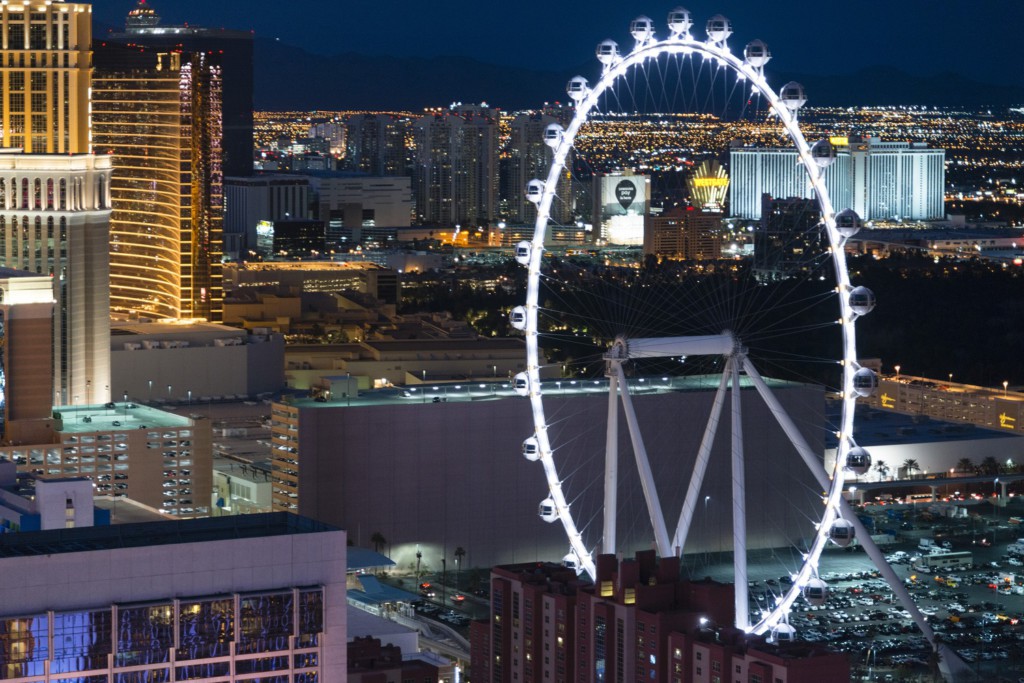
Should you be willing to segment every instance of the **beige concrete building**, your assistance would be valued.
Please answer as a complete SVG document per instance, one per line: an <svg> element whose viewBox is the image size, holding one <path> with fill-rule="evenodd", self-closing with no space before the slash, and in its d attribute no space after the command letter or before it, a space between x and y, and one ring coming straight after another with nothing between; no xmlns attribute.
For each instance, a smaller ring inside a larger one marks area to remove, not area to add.
<svg viewBox="0 0 1024 683"><path fill-rule="evenodd" d="M923 415L944 421L967 423L1008 433L1024 434L1024 394L1018 391L1010 390L1009 386L990 388L933 379L897 374L879 377L878 391L872 396L862 401L884 411L892 411L914 415Z"/></svg>
<svg viewBox="0 0 1024 683"><path fill-rule="evenodd" d="M212 431L210 420L190 418L132 403L109 403L58 407L54 409L54 436L51 442L0 447L0 457L15 462L19 472L28 472L42 478L87 477L94 482L96 496L125 497L168 515L180 517L205 516L209 514L212 482Z"/></svg>
<svg viewBox="0 0 1024 683"><path fill-rule="evenodd" d="M109 276L110 158L88 154L54 155L35 155L8 152L0 154L0 265L52 277L54 304L53 365L56 384L52 403L103 403L110 399L109 332Z"/></svg>
<svg viewBox="0 0 1024 683"><path fill-rule="evenodd" d="M4 67L0 79L0 182L0 266L25 270L52 277L55 307L53 361L55 384L53 403L101 403L109 400L109 272L110 158L93 156L90 135L91 5L73 3L18 3L0 6L0 59Z"/></svg>
<svg viewBox="0 0 1024 683"><path fill-rule="evenodd" d="M52 341L53 296L51 278L23 271L0 269L0 402L2 406L0 436L5 444L49 439L52 435L51 407L53 394Z"/></svg>
<svg viewBox="0 0 1024 683"><path fill-rule="evenodd" d="M474 339L456 338L424 339L409 340L393 339L368 340L357 343L330 345L315 344L290 346L286 348L286 382L290 388L305 389L321 386L324 378L347 375L356 380L362 389L394 385L398 386L456 382L470 380L485 382L506 379L525 368L525 357L522 338L484 338ZM546 368L545 377L557 372L558 368Z"/></svg>
<svg viewBox="0 0 1024 683"><path fill-rule="evenodd" d="M247 398L262 393L279 391L284 385L284 340L280 334L250 334L243 330L213 323L165 321L153 323L114 322L110 348L113 394L116 399L150 403L200 404L215 400Z"/></svg>

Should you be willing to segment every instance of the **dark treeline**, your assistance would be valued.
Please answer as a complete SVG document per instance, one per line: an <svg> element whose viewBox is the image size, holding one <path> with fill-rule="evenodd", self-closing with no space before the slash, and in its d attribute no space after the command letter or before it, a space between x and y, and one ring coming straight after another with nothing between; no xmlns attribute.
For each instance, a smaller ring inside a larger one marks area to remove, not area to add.
<svg viewBox="0 0 1024 683"><path fill-rule="evenodd" d="M974 260L941 259L937 264L931 257L913 254L879 260L868 257L859 257L850 261L851 279L874 290L878 303L874 311L857 324L859 356L881 358L888 372L899 363L902 373L941 379L953 374L955 381L994 387L1008 380L1012 386L1024 383L1024 273L1021 268Z"/></svg>

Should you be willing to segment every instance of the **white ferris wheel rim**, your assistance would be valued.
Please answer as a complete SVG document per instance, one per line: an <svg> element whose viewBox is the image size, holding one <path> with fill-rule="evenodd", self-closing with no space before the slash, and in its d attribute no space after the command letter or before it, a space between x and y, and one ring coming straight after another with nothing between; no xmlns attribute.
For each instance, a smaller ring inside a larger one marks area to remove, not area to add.
<svg viewBox="0 0 1024 683"><path fill-rule="evenodd" d="M577 133L602 94L619 78L643 62L666 55L700 54L733 71L739 79L747 80L768 102L797 149L799 159L815 192L828 238L830 254L836 278L842 342L842 357L836 360L842 365L841 417L839 423L836 464L831 472L813 472L825 491L822 517L811 545L804 554L804 563L794 575L792 584L749 630L754 633L763 633L779 624L810 579L816 578L818 560L829 540L828 531L839 516L845 479L843 465L851 448L856 396L853 377L859 368L856 362L855 315L848 297L851 287L843 246L846 239L837 229L836 214L818 166L793 114L765 81L763 71L731 53L723 41L698 41L684 31L663 40L649 38L638 43L631 52L606 65L598 83L577 100L574 117L563 133L554 155L537 208L537 217L529 255L525 332L527 355L528 396L531 403L537 449L557 515L569 540L570 552L578 561L578 569L594 579L595 569L591 548L587 548L570 511L560 480L548 437L540 373L543 362L539 351L538 308L542 261L551 207L558 179Z"/></svg>

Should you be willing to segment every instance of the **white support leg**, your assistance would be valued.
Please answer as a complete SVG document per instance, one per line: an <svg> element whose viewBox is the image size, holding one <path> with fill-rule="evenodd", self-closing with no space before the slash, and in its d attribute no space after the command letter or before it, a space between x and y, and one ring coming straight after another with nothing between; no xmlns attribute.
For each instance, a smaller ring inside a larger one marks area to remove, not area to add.
<svg viewBox="0 0 1024 683"><path fill-rule="evenodd" d="M611 362L608 373L609 383L608 416L606 432L606 454L604 484L603 537L602 549L605 554L616 554L617 508L618 464L618 412L617 407L618 395L618 375L614 367L620 364Z"/></svg>
<svg viewBox="0 0 1024 683"><path fill-rule="evenodd" d="M623 369L621 364L614 364L619 382L620 394L643 491L655 536L655 540L658 554L663 557L670 557L673 553L663 513L650 466Z"/></svg>
<svg viewBox="0 0 1024 683"><path fill-rule="evenodd" d="M685 551L688 534L690 529L709 461L711 451L721 417L727 388L731 376L730 371L733 362L731 358L727 358L698 453L676 529L673 538L673 549L678 557Z"/></svg>
<svg viewBox="0 0 1024 683"><path fill-rule="evenodd" d="M948 647L937 641L934 632L917 606L906 587L886 560L884 555L871 538L869 533L845 499L840 497L840 511L843 518L852 523L855 529L855 536L892 590L910 614L915 623L933 647L938 649L941 656L940 669L945 669L943 675L946 680L969 680L962 677L969 676L969 667ZM829 476L824 467L822 458L814 454L793 422L750 361L744 358L744 367L748 376L803 460L809 470L823 490L828 490L831 483Z"/></svg>
<svg viewBox="0 0 1024 683"><path fill-rule="evenodd" d="M735 620L736 628L745 631L749 629L748 581L746 543L745 481L740 380L739 374L740 362L735 355L731 359L731 380L732 489L733 507L734 592Z"/></svg>

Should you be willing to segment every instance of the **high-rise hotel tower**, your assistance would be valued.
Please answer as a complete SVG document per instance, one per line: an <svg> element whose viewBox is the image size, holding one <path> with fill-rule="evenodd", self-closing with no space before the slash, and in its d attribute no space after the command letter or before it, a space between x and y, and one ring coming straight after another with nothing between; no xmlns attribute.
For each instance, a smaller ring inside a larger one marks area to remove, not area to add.
<svg viewBox="0 0 1024 683"><path fill-rule="evenodd" d="M221 69L212 56L203 52L133 47L104 43L96 46L93 86L93 133L97 152L112 155L114 167L111 189L113 205L110 251L111 313L136 318L221 320L222 310L221 266L223 207Z"/></svg>
<svg viewBox="0 0 1024 683"><path fill-rule="evenodd" d="M54 403L104 403L110 396L109 333L109 274L110 158L92 154L89 119L89 95L91 68L91 5L33 0L21 2L14 0L0 4L0 181L0 266L53 277L54 313L53 367L55 380Z"/></svg>

